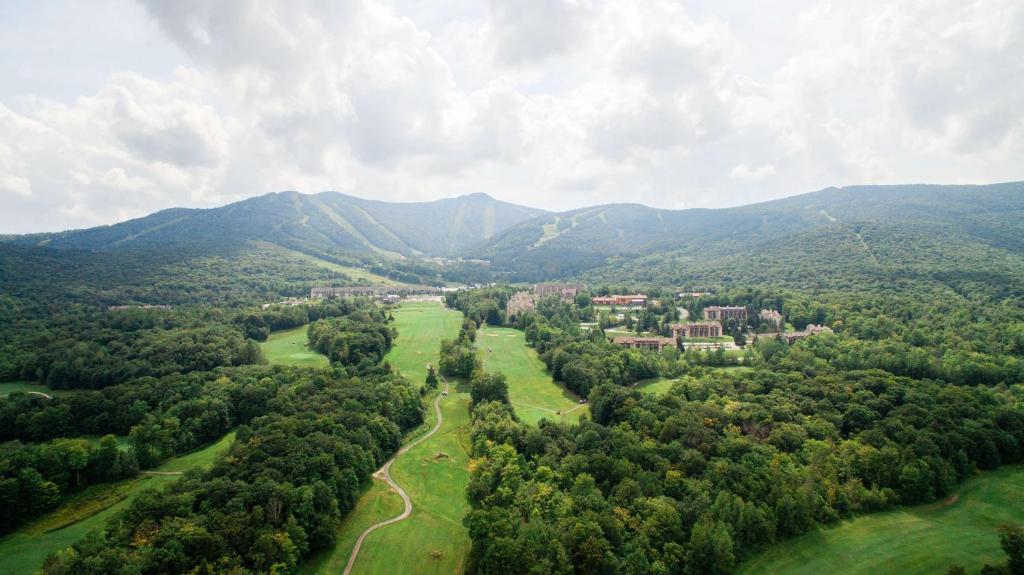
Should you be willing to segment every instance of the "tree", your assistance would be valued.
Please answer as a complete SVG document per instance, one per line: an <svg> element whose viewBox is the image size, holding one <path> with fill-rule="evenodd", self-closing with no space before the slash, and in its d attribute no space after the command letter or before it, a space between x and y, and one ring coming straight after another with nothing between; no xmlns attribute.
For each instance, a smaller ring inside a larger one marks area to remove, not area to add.
<svg viewBox="0 0 1024 575"><path fill-rule="evenodd" d="M471 382L470 391L471 399L474 406L489 401L498 401L504 403L509 403L507 381L505 375L498 373L489 374L481 372L478 372Z"/></svg>
<svg viewBox="0 0 1024 575"><path fill-rule="evenodd" d="M726 575L732 573L735 566L735 557L733 551L733 541L725 525L710 518L704 518L696 524L692 530L686 564L687 571L693 575Z"/></svg>
<svg viewBox="0 0 1024 575"><path fill-rule="evenodd" d="M437 375L435 369L433 365L428 365L428 370L425 383L428 389L437 389L439 384Z"/></svg>

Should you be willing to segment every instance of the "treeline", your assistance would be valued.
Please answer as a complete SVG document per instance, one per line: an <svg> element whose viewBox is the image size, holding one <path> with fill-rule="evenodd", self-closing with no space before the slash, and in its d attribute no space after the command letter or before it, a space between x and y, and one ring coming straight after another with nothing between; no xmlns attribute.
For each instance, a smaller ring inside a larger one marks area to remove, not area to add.
<svg viewBox="0 0 1024 575"><path fill-rule="evenodd" d="M442 340L440 347L439 372L443 375L467 379L471 378L475 371L481 369L481 363L476 354L475 342L477 325L473 320L465 317L458 336L455 340Z"/></svg>
<svg viewBox="0 0 1024 575"><path fill-rule="evenodd" d="M545 421L537 428L516 423L507 409L478 410L474 417L473 444L483 458L472 474L468 492L473 509L467 520L473 542L469 570L476 573L729 573L756 549L845 517L943 497L974 471L1021 461L1024 444L1024 417L1006 394L982 388L963 388L893 376L879 371L815 375L759 369L740 376L713 374L700 381L688 379L660 399L606 383L590 393L593 421L570 428Z"/></svg>
<svg viewBox="0 0 1024 575"><path fill-rule="evenodd" d="M205 472L193 471L165 490L144 492L122 513L112 519L103 531L91 534L68 550L51 556L43 567L45 573L293 572L307 554L332 544L339 521L349 512L370 474L399 447L403 431L422 424L424 411L419 395L407 382L370 360L386 353L390 340L374 351L358 352L354 342L390 334L385 318L374 308L359 308L344 317L324 320L351 352L338 355L336 370L309 370L279 367L252 367L176 376L194 381L205 377L194 401L175 401L165 412L151 413L131 429L130 452L141 458L145 453L162 454L208 424L210 432L220 424L236 426L236 439L228 453ZM181 432L183 420L196 423L191 432Z"/></svg>
<svg viewBox="0 0 1024 575"><path fill-rule="evenodd" d="M367 368L379 363L391 347L395 336L394 329L387 325L387 319L382 309L374 308L371 304L345 316L318 320L309 325L308 338L310 347L325 355L334 364L357 365Z"/></svg>
<svg viewBox="0 0 1024 575"><path fill-rule="evenodd" d="M206 472L191 472L168 488L143 492L101 531L92 533L69 549L51 556L43 566L43 573L181 573L232 572L295 573L301 561L311 553L332 545L338 525L352 507L371 473L399 447L403 431L421 423L423 413L418 393L403 380L380 368L352 376L344 371L281 370L267 375L275 389L265 414L238 428L234 445Z"/></svg>

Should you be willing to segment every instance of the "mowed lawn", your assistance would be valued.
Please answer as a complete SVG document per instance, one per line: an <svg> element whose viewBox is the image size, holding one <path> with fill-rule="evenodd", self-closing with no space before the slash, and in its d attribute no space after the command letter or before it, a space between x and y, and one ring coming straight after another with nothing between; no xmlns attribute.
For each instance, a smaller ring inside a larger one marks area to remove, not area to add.
<svg viewBox="0 0 1024 575"><path fill-rule="evenodd" d="M308 347L308 326L301 326L296 328L271 333L266 341L260 343L261 350L268 363L301 367L329 367L329 360L323 355Z"/></svg>
<svg viewBox="0 0 1024 575"><path fill-rule="evenodd" d="M529 424L536 424L542 419L571 423L578 421L581 415L589 412L589 406L579 404L579 398L560 385L553 381L535 350L526 344L523 332L514 329L485 326L478 331L476 343L486 371L503 373L508 381L510 401L520 419Z"/></svg>
<svg viewBox="0 0 1024 575"><path fill-rule="evenodd" d="M57 389L51 389L41 384L21 381L14 382L0 382L0 397L6 396L15 392L38 393L42 393L50 396L67 395L75 392L75 390Z"/></svg>
<svg viewBox="0 0 1024 575"><path fill-rule="evenodd" d="M654 378L652 379L644 380L640 381L635 384L636 389L647 394L658 395L662 395L668 391L679 379L663 378Z"/></svg>
<svg viewBox="0 0 1024 575"><path fill-rule="evenodd" d="M456 382L452 381L449 396L441 400L443 424L436 434L400 457L391 467L392 478L407 491L413 503L413 514L404 521L375 530L364 542L353 569L354 574L449 573L462 572L470 541L461 521L468 508L464 491L468 482L468 457L462 445L469 431L468 393L456 391ZM415 386L423 385L426 375L426 364L438 364L440 340L456 338L462 322L462 313L446 309L438 302L406 302L393 312L398 336L392 349L385 359ZM359 534L368 526L401 513L403 506L401 499L384 481L375 480L340 527L335 548L313 558L304 565L301 572L307 574L342 573ZM431 429L436 421L431 407L423 429Z"/></svg>
<svg viewBox="0 0 1024 575"><path fill-rule="evenodd" d="M997 528L1008 523L1024 527L1024 466L1018 465L984 473L966 482L954 496L942 502L866 516L812 532L770 548L743 564L738 572L745 574L820 574L867 575L880 573L921 574L944 573L953 562L965 567L968 573L977 573L985 563L1003 562L1006 558L999 545Z"/></svg>
<svg viewBox="0 0 1024 575"><path fill-rule="evenodd" d="M395 319L394 326L399 334L392 348L384 358L388 363L417 387L425 382L427 371L426 364L438 365L440 344L441 339L456 339L463 320L461 312L447 309L439 302L406 302L393 312Z"/></svg>
<svg viewBox="0 0 1024 575"><path fill-rule="evenodd" d="M0 539L0 573L27 574L36 572L49 554L70 546L91 531L102 528L110 517L124 509L146 488L161 488L177 480L179 476L160 476L142 475L137 478L110 484L92 486L68 501L62 506ZM233 432L210 446L171 460L154 470L163 472L180 471L194 467L210 465L217 454L227 449L234 437Z"/></svg>
<svg viewBox="0 0 1024 575"><path fill-rule="evenodd" d="M468 442L469 426L469 393L455 393L453 387L449 396L441 400L443 424L436 434L403 455L392 465L391 474L393 479L406 490L413 503L413 514L404 521L375 530L365 540L353 570L356 575L427 574L445 575L465 572L465 562L470 546L468 533L461 520L470 509L465 493L469 475L469 456L461 441Z"/></svg>

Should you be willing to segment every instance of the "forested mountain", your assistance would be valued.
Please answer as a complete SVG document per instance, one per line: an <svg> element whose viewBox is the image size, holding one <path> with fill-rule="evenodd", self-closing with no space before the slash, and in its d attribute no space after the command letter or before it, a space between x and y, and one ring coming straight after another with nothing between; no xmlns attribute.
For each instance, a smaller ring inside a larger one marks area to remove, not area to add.
<svg viewBox="0 0 1024 575"><path fill-rule="evenodd" d="M797 252L820 249L822 238L852 238L858 246L839 255L841 260L864 257L875 258L862 231L869 228L875 236L909 236L954 254L959 250L940 247L949 240L979 249L1020 252L1024 246L1024 182L978 186L861 186L834 188L754 205L723 209L662 210L635 204L614 204L540 216L520 224L465 251L467 255L493 260L493 269L515 279L529 280L576 275L604 266L612 274L623 266L638 271L650 270L651 261L635 266L636 257L668 257L677 264L690 258L696 263L743 254L752 254L778 249ZM679 277L679 267L657 271ZM915 252L914 257L928 255Z"/></svg>
<svg viewBox="0 0 1024 575"><path fill-rule="evenodd" d="M417 255L445 255L501 232L513 225L543 213L539 210L502 202L480 193L428 202L394 203L363 199L335 192L312 194L280 191L211 209L173 208L115 225L50 234L36 234L15 238L14 241L55 247L100 250L178 246L222 246L264 241L312 254L334 254L338 253L412 256Z"/></svg>

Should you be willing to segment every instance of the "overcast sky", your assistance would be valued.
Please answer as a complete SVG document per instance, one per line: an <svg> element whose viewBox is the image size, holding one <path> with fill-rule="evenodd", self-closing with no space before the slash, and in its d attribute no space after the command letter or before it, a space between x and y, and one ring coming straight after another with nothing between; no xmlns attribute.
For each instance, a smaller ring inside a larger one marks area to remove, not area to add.
<svg viewBox="0 0 1024 575"><path fill-rule="evenodd" d="M482 191L504 200L555 210L626 200L667 208L730 206L842 185L865 183L979 183L1024 179L1024 3L1019 0L838 1L832 2L469 0L320 1L92 0L79 2L5 0L0 12L0 233L59 230L111 223L172 206L208 207L267 192L336 190L371 198L408 202Z"/></svg>

